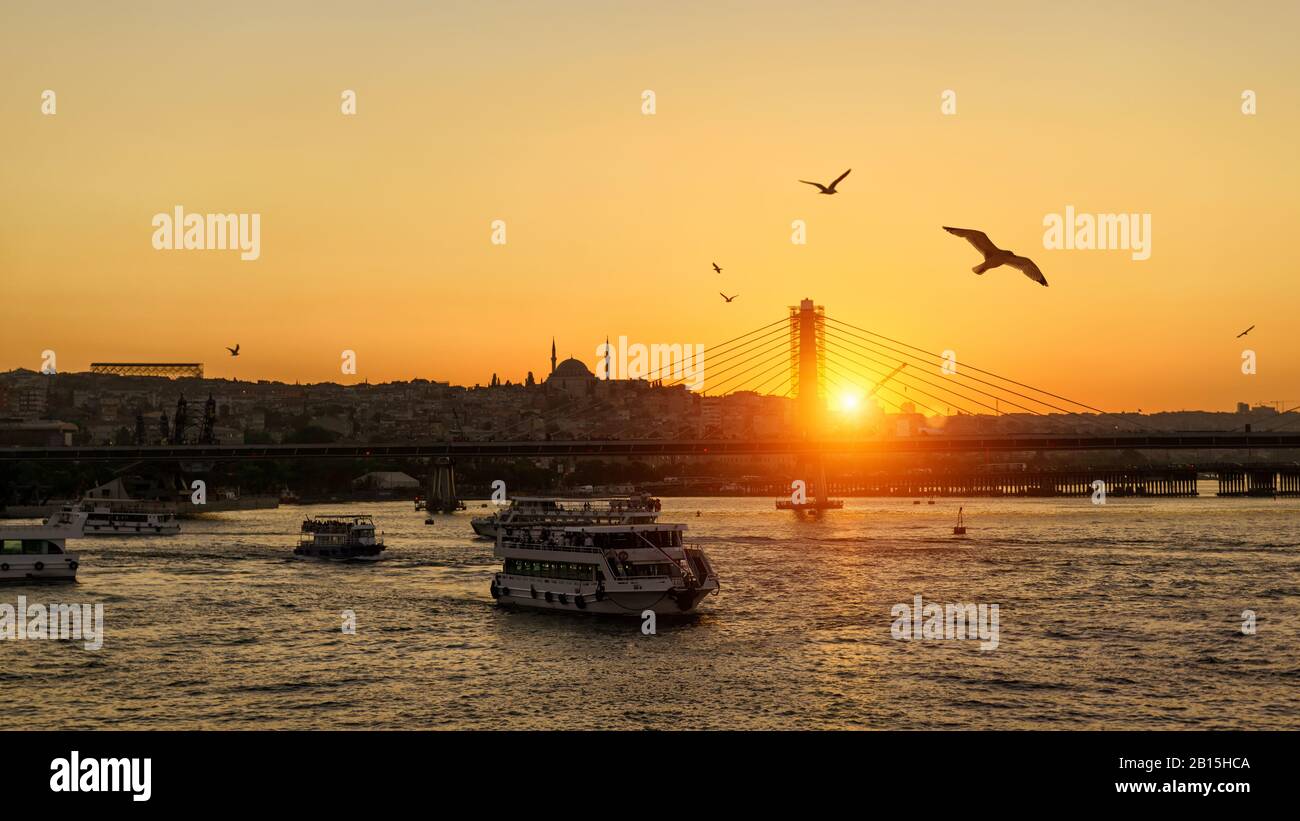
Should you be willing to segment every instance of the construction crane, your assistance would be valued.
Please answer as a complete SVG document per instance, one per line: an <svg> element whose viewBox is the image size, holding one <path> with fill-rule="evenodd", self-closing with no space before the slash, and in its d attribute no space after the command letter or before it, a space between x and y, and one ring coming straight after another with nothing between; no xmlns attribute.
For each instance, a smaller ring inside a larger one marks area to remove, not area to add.
<svg viewBox="0 0 1300 821"><path fill-rule="evenodd" d="M905 368L907 363L903 363L898 366L877 383L868 394L868 398L872 397L889 381L902 370Z"/></svg>

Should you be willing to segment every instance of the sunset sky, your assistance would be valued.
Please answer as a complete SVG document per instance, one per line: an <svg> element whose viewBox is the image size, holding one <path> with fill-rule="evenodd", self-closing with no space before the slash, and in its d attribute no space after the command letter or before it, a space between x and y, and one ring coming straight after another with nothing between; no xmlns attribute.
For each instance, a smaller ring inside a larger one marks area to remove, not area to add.
<svg viewBox="0 0 1300 821"><path fill-rule="evenodd" d="M1296 226L1300 221L1299 4L1256 3L699 2L695 2L6 3L0 17L0 369L40 368L42 350L55 350L60 370L85 370L91 361L204 361L208 376L342 382L426 378L471 384L547 372L550 344L591 364L606 335L648 343L713 344L780 318L805 295L834 317L1113 410L1230 409L1235 401L1300 400ZM261 213L261 258L243 262L234 251L154 251L151 217L179 205L188 212ZM1045 250L1043 218L1070 205L1082 213L1150 213L1153 252L1144 262L1123 251ZM1044 289L1007 267L975 277L976 251L941 225L983 228L1000 245L1036 259L1051 284ZM828 181L852 167L837 196L820 196L798 178ZM341 350L357 351L358 375L340 374ZM1241 351L1258 352L1258 375L1241 374ZM357 115L340 113L342 90L357 91ZM508 244L490 244L494 219L506 220ZM790 243L794 219L807 221L807 245ZM1244 89L1257 92L1258 114L1240 112ZM57 115L41 114L44 89L57 92ZM957 92L957 114L940 113L943 90ZM657 114L640 113L644 89L656 92Z"/></svg>

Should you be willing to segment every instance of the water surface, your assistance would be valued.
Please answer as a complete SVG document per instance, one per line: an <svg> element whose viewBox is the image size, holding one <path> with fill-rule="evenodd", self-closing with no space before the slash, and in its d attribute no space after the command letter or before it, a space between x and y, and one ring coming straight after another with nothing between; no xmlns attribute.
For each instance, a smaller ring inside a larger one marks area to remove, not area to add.
<svg viewBox="0 0 1300 821"><path fill-rule="evenodd" d="M1126 499L956 500L856 499L817 522L775 511L769 499L664 499L663 520L687 522L692 540L704 544L722 578L722 594L705 600L700 617L643 635L638 620L500 610L490 597L491 544L472 537L468 520L480 507L426 525L408 503L343 505L348 512L371 512L387 537L389 559L374 565L319 564L289 558L304 513L339 512L323 506L223 513L186 521L180 537L78 540L82 563L77 586L0 587L0 601L103 602L106 637L99 651L71 641L0 641L1 728L1291 728L1300 725L1300 500ZM1000 647L983 653L975 641L897 641L891 635L891 607L921 594L928 601L999 604ZM969 536L951 536L958 504L966 506ZM1258 613L1257 635L1241 634L1244 609ZM340 631L344 610L356 613L356 635Z"/></svg>

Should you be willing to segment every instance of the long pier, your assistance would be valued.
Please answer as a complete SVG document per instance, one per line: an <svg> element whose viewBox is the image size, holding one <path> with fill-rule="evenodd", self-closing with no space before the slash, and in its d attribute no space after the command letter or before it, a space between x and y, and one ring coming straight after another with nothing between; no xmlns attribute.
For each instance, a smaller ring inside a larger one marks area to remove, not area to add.
<svg viewBox="0 0 1300 821"><path fill-rule="evenodd" d="M831 495L933 497L1073 497L1092 496L1096 490L1095 482L1102 481L1107 496L1122 497L1134 496L1161 497L1197 496L1198 470L1190 468L1162 468L1045 470L1001 473L969 472L907 474L855 482L829 483Z"/></svg>
<svg viewBox="0 0 1300 821"><path fill-rule="evenodd" d="M1300 496L1300 467L1293 466L1277 468L1248 466L1236 469L1217 470L1219 490L1217 495L1231 497L1291 497Z"/></svg>
<svg viewBox="0 0 1300 821"><path fill-rule="evenodd" d="M1207 466L1045 469L999 472L972 470L893 472L828 480L826 495L837 497L1089 497L1095 493L1097 480L1103 482L1107 497L1194 497L1199 495L1198 482L1203 479L1217 480L1219 497L1300 497L1300 465L1211 467ZM671 484L651 483L646 488L660 495L742 495L784 497L790 493L789 485L776 481L739 482L715 478L702 481L688 479Z"/></svg>

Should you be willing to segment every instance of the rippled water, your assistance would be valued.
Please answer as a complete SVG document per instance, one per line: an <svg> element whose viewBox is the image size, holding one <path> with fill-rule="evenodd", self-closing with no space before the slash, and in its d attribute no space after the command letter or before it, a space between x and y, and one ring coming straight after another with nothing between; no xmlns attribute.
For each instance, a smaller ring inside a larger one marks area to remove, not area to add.
<svg viewBox="0 0 1300 821"><path fill-rule="evenodd" d="M491 544L471 537L468 520L478 507L428 526L406 503L343 506L373 515L387 537L389 559L374 565L319 564L288 559L304 512L335 512L320 506L228 513L187 521L180 537L78 540L83 561L77 586L0 587L0 601L103 602L106 638L97 652L72 641L0 641L0 728L1293 728L1300 721L1300 500L1175 500L979 500L853 500L821 521L799 521L760 499L664 499L664 521L684 521L710 553L724 586L693 621L659 624L657 636L641 635L639 620L501 610L490 599ZM928 601L997 603L1000 611L1000 647L981 653L975 641L899 641L891 638L891 607L918 594ZM969 536L950 536L958 504L966 506ZM1241 612L1258 613L1258 634L1242 635ZM342 610L356 612L357 634L342 634Z"/></svg>

